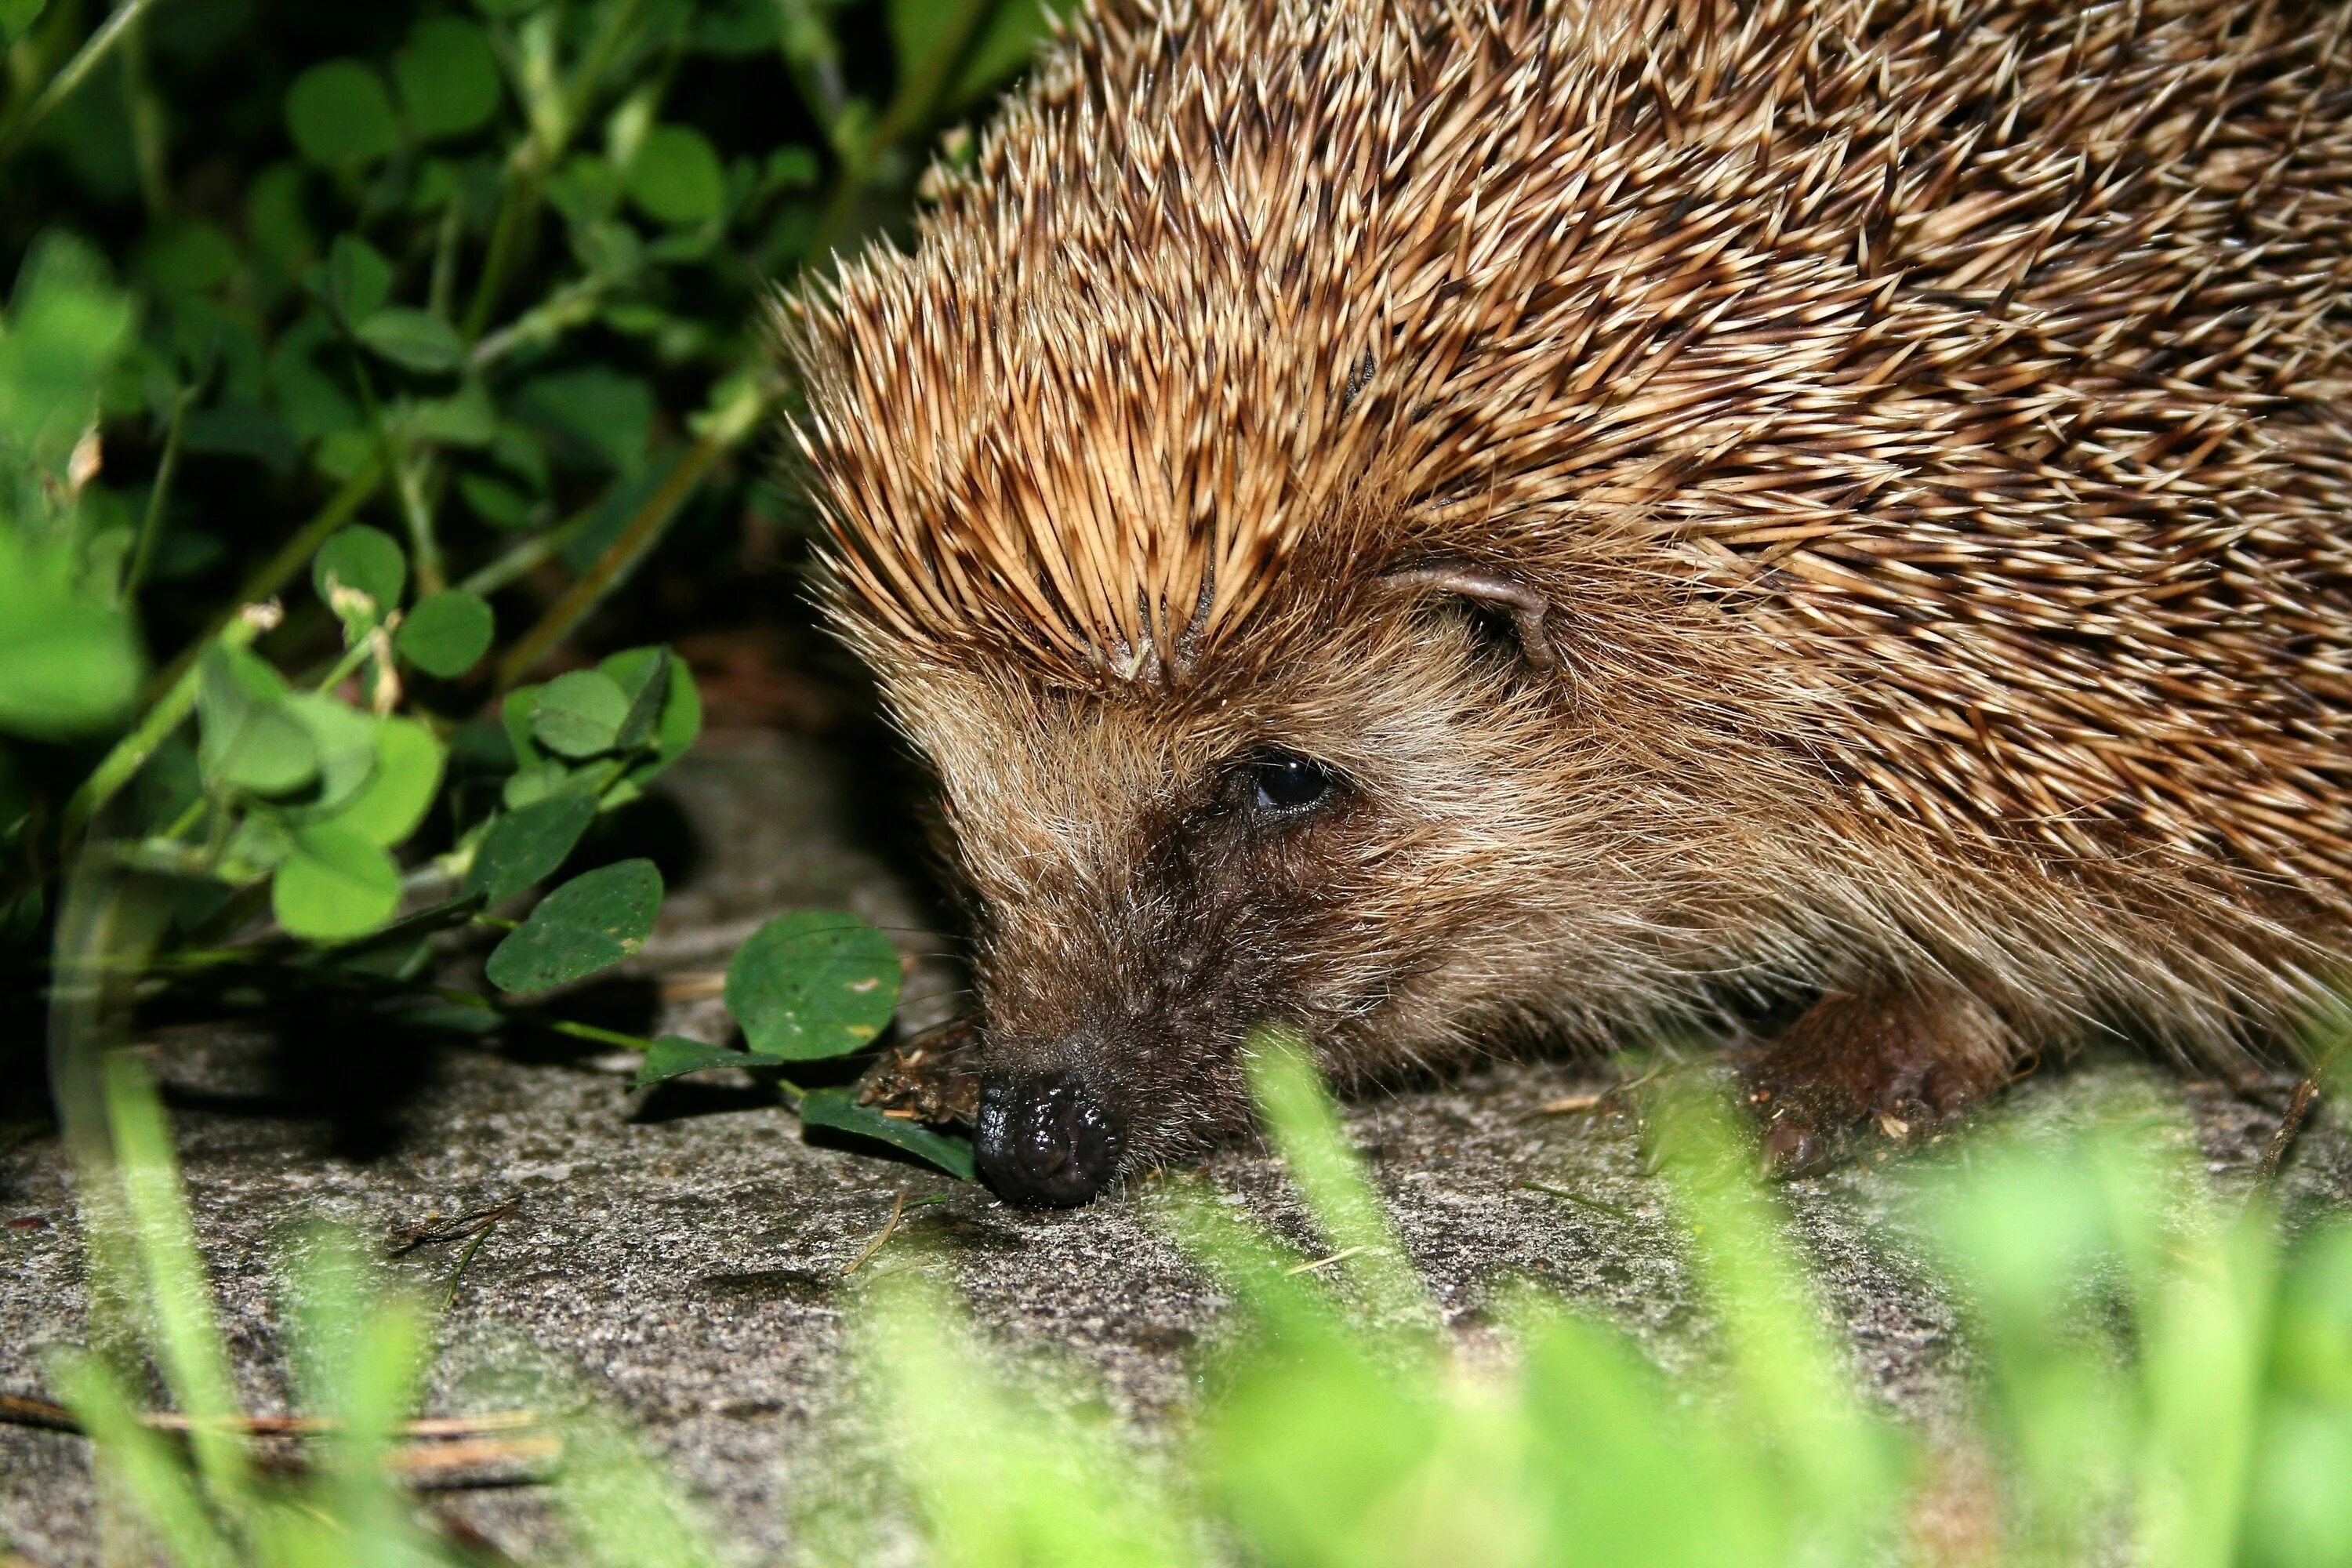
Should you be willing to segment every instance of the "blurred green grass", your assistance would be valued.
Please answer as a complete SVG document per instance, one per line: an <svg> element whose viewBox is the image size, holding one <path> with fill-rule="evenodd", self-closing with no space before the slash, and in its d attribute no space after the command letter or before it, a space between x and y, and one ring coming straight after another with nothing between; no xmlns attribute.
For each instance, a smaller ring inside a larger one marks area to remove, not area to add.
<svg viewBox="0 0 2352 1568"><path fill-rule="evenodd" d="M919 1248L894 1253L860 1291L854 1330L892 1508L811 1535L800 1561L850 1564L898 1553L956 1568L1160 1568L1223 1563L1320 1568L1544 1565L2135 1564L2316 1568L2352 1557L2352 1225L2334 1218L2287 1242L2261 1193L2219 1194L2196 1163L2187 1130L2123 1105L2058 1142L1989 1131L1912 1171L1908 1207L1965 1319L1979 1373L1968 1418L1930 1439L1861 1398L1743 1131L1712 1091L1671 1079L1647 1104L1688 1258L1713 1319L1710 1366L1675 1377L1652 1365L1630 1335L1532 1285L1512 1289L1499 1316L1507 1353L1475 1352L1440 1326L1303 1050L1262 1039L1253 1077L1268 1127L1328 1251L1303 1258L1193 1184L1159 1197L1161 1222L1233 1300L1233 1331L1202 1357L1200 1394L1158 1445L1122 1426L1078 1380L1017 1373L992 1352ZM377 1282L348 1243L319 1238L289 1294L297 1388L320 1422L299 1465L263 1467L236 1423L160 1110L140 1068L120 1058L107 1081L119 1166L86 1186L94 1242L135 1332L57 1373L135 1526L173 1563L467 1563L469 1554L403 1501L395 1460L433 1442L401 1434L432 1339L425 1308ZM531 1401L575 1561L650 1566L733 1560L613 1415L551 1387ZM184 1444L162 1434L129 1394L145 1376L134 1342L187 1419Z"/></svg>

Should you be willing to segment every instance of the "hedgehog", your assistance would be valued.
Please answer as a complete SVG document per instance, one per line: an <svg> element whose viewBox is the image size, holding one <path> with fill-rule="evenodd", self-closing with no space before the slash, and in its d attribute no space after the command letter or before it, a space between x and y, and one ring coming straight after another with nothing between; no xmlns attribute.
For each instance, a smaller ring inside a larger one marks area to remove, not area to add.
<svg viewBox="0 0 2352 1568"><path fill-rule="evenodd" d="M853 258L780 310L831 614L939 785L940 834L971 911L976 1014L943 1072L973 1088L979 1166L1008 1200L1066 1205L1247 1126L1244 1057L1266 1025L1301 1036L1336 1078L1356 1080L1538 1040L1591 1046L1747 1027L1740 1068L1770 1161L1806 1170L1867 1138L1945 1125L2043 1058L2108 1035L2223 1069L2287 1048L2352 958L2352 5L2177 0L1113 0L1076 20L936 194L911 244Z"/></svg>

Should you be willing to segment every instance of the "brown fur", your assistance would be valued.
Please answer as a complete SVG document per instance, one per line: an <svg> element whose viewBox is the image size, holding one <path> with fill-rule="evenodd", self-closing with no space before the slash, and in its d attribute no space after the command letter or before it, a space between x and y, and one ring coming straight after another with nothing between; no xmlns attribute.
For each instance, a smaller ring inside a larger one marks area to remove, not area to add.
<svg viewBox="0 0 2352 1568"><path fill-rule="evenodd" d="M2352 951L2352 6L2159 0L2084 6L2049 0L1629 0L1185 5L1108 10L1052 56L904 254L872 252L785 321L810 395L799 430L829 522L840 621L941 779L954 851L979 910L983 1065L999 1072L1077 1071L1117 1103L1129 1162L1172 1154L1242 1116L1237 1045L1262 1018L1300 1025L1341 1069L1447 1056L1505 1034L1612 1038L1707 1016L1726 1000L1817 994L1951 999L1942 1013L1879 1002L1872 1026L1817 1007L1777 1059L1806 1060L1809 1031L1958 1061L1979 1088L2026 1052L2132 1027L2214 1060L2287 1032ZM1410 579L1434 562L1496 575L1539 596L1557 670L1538 671ZM1328 808L1270 826L1239 803L1235 761L1269 747L1328 763L1349 787Z"/></svg>

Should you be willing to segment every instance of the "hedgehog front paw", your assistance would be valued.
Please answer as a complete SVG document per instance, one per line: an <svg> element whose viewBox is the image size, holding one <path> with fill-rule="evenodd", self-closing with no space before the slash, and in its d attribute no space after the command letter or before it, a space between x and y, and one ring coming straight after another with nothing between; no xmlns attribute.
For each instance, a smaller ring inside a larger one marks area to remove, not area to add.
<svg viewBox="0 0 2352 1568"><path fill-rule="evenodd" d="M1835 1164L1874 1137L1899 1142L1949 1124L2011 1082L2026 1053L2011 1027L1979 999L1957 987L1879 986L1827 994L1770 1046L1741 1067L1747 1100L1761 1124L1761 1149L1767 1173L1782 1178L1813 1173Z"/></svg>

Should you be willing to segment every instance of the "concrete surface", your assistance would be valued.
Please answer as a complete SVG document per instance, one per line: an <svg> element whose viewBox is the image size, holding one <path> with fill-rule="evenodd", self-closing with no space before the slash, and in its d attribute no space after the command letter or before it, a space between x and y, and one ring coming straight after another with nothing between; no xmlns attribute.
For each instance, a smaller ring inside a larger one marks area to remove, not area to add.
<svg viewBox="0 0 2352 1568"><path fill-rule="evenodd" d="M261 1032L217 1024L163 1031L152 1051L170 1091L202 1243L219 1286L238 1373L254 1408L284 1409L287 1394L271 1306L272 1261L299 1221L323 1215L392 1247L451 1217L510 1205L458 1280L435 1376L435 1410L484 1407L484 1374L518 1341L534 1346L625 1409L746 1562L793 1556L793 1513L840 1479L844 1317L865 1279L842 1273L884 1226L898 1194L911 1205L888 1247L927 1247L968 1294L985 1330L1010 1347L1066 1357L1147 1428L1184 1397L1196 1348L1216 1333L1218 1296L1160 1235L1134 1193L1070 1214L1028 1215L920 1168L803 1143L793 1118L746 1086L682 1084L635 1095L625 1057L551 1055L542 1047L372 1046L330 1018ZM1700 1355L1698 1309L1629 1117L1611 1109L1545 1114L1539 1107L1612 1082L1606 1063L1491 1065L1351 1110L1409 1248L1451 1321L1473 1335L1499 1281L1532 1277L1634 1330L1669 1363ZM634 825L669 863L675 890L636 981L582 999L644 1026L719 1038L727 1024L708 977L761 920L792 906L848 907L902 934L910 955L938 953L925 905L887 860L860 844L871 791L815 742L719 735L679 767L666 793L678 809ZM1888 1218L1891 1167L1864 1164L1784 1189L1860 1379L1903 1413L1933 1424L1961 1376L1950 1308L1922 1282ZM80 1332L81 1266L68 1171L53 1139L0 1156L0 1393L39 1393L46 1356ZM2215 1170L2240 1179L2257 1163L2284 1101L2278 1086L2238 1092L2116 1061L2031 1081L2015 1097L2017 1115L2063 1121L2121 1081L2187 1107ZM79 1438L0 1426L0 1540L44 1568L92 1560L91 1490ZM512 1487L436 1494L435 1506L510 1552L562 1555L541 1492ZM2352 1203L2352 1144L2324 1103L2284 1176L2294 1206ZM1236 1202L1299 1235L1278 1167L1260 1152L1236 1148L1209 1162L1211 1175ZM911 965L912 1011L935 1016L955 1005L953 968L920 955ZM465 1243L414 1246L391 1266L443 1291ZM643 976L669 976L666 1000Z"/></svg>

